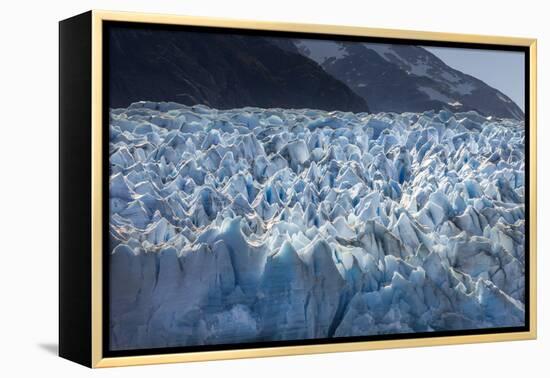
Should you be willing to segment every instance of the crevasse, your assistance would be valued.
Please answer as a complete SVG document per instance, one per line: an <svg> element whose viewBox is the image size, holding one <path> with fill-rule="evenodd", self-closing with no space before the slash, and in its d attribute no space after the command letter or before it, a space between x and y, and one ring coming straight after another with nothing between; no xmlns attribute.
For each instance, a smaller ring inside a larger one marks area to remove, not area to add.
<svg viewBox="0 0 550 378"><path fill-rule="evenodd" d="M441 112L366 114L309 110L244 108L223 110L169 103L141 102L110 111L110 345L113 350L423 332L517 326L524 325L525 275L525 164L524 153L525 131L523 122L481 116L475 112L461 113Z"/></svg>

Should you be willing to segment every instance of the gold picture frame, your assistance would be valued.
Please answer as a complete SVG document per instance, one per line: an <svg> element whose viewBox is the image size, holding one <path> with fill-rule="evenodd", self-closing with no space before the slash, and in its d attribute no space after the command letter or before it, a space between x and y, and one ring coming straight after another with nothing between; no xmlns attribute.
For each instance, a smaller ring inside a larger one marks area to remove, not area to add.
<svg viewBox="0 0 550 378"><path fill-rule="evenodd" d="M536 97L537 39L384 29L362 27L268 22L154 14L134 13L93 10L85 15L90 27L90 90L90 128L87 135L90 139L91 165L89 169L91 187L90 214L90 251L89 258L80 269L88 269L91 280L89 296L84 295L89 302L90 317L84 320L90 322L86 337L78 336L85 341L89 335L90 347L85 353L89 358L81 359L72 355L67 342L60 341L60 355L95 368L151 364L276 356L413 347L536 339L537 333L537 277L536 251L537 237L537 139L536 134L537 112ZM529 55L529 103L525 110L529 120L529 223L529 252L529 293L529 330L524 332L500 333L403 339L257 348L114 357L103 357L103 298L104 294L103 279L103 236L105 215L103 205L104 188L103 113L103 25L105 21L245 29L267 31L278 31L365 37L379 37L392 39L451 42L528 47ZM68 314L67 306L60 302L60 312L66 314L60 322L64 324L68 318L76 315ZM64 330L60 340L69 340L73 331ZM67 277L60 282L61 290L70 283ZM61 107L70 105L62 102Z"/></svg>

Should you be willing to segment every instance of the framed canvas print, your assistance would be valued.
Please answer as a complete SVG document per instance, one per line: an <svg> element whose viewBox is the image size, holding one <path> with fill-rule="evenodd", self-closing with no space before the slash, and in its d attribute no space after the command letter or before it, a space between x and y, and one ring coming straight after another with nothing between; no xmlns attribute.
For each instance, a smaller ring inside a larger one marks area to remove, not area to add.
<svg viewBox="0 0 550 378"><path fill-rule="evenodd" d="M175 16L92 11L60 22L60 356L91 367L98 367L479 342L536 338L536 40L528 39L317 25L272 23Z"/></svg>

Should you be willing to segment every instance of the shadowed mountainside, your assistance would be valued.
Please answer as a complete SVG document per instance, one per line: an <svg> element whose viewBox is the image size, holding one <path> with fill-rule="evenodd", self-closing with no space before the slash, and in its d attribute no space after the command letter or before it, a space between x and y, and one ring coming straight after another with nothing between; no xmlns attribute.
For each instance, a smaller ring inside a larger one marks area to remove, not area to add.
<svg viewBox="0 0 550 378"><path fill-rule="evenodd" d="M370 110L365 101L347 86L327 73L314 61L296 52L286 51L273 44L266 38L256 36L188 31L134 29L112 26L109 31L110 107L127 107L130 103L142 100L161 101L174 101L188 105L203 104L220 109L253 106L268 108L309 108L361 112Z"/></svg>

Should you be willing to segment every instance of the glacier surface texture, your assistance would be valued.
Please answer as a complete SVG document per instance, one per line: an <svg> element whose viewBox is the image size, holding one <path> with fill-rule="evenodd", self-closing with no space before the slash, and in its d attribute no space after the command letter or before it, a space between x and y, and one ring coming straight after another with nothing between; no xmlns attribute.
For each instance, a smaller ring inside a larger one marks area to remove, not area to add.
<svg viewBox="0 0 550 378"><path fill-rule="evenodd" d="M113 350L392 334L523 326L525 315L525 205L524 122L487 117L471 112L381 113L377 114L252 108L222 110L171 103L141 102L110 111L110 345Z"/></svg>

